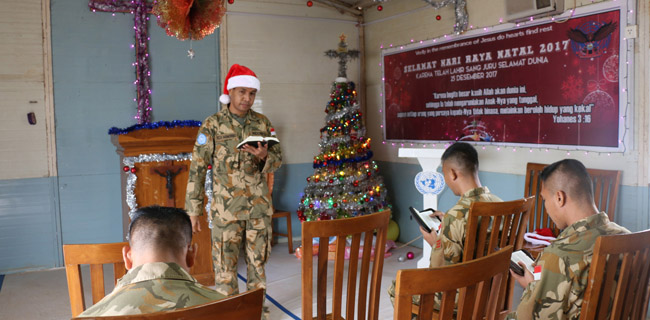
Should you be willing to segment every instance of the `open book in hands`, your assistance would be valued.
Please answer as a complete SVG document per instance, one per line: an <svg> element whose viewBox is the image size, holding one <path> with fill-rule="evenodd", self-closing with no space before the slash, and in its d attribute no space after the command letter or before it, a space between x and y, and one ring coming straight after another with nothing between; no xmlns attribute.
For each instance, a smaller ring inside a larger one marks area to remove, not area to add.
<svg viewBox="0 0 650 320"><path fill-rule="evenodd" d="M527 269L532 273L534 273L534 266L533 268L534 261L531 254L527 251L522 249L523 250L518 250L513 252L511 256L510 267L514 273L520 276L524 276L524 271L522 267L518 263L519 261L523 262Z"/></svg>
<svg viewBox="0 0 650 320"><path fill-rule="evenodd" d="M268 148L270 148L279 142L278 138L273 137L251 136L249 136L237 145L237 149L243 148L242 147L246 144L247 144L255 148L259 147L258 146L258 142L259 142L263 145L268 144Z"/></svg>
<svg viewBox="0 0 650 320"><path fill-rule="evenodd" d="M429 208L422 211L419 211L413 207L409 207L412 217L417 221L420 226L430 233L433 229L438 235L440 226L442 222L438 216L431 217L430 215L436 211L433 209Z"/></svg>

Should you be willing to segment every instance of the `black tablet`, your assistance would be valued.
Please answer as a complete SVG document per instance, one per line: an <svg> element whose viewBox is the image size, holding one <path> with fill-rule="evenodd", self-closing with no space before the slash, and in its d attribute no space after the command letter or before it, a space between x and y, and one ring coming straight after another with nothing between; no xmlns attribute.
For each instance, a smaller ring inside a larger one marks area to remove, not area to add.
<svg viewBox="0 0 650 320"><path fill-rule="evenodd" d="M420 211L412 207L409 207L412 216L423 229L430 233L433 229L438 233L440 225L442 222L440 218L436 216L432 217L429 215L436 211L430 208Z"/></svg>

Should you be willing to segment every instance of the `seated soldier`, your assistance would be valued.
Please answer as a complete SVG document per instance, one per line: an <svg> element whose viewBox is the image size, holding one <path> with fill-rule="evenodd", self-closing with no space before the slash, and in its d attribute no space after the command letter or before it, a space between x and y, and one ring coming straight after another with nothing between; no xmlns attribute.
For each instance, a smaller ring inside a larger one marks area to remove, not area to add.
<svg viewBox="0 0 650 320"><path fill-rule="evenodd" d="M487 187L482 187L478 176L479 168L478 154L474 147L467 143L457 142L446 149L441 158L442 170L445 182L451 191L461 198L446 214L437 210L434 214L442 218L442 222L439 236L434 230L430 233L420 226L420 230L424 238L432 247L430 268L454 264L462 262L462 257L464 246L466 227L468 221L466 217L472 202L502 202L500 198L490 193ZM395 280L389 289L389 294L393 302L395 291ZM414 303L419 304L419 296L414 297Z"/></svg>
<svg viewBox="0 0 650 320"><path fill-rule="evenodd" d="M79 315L80 317L91 316L106 316L139 314L185 308L224 298L223 295L198 283L188 272L194 263L197 245L191 245L192 235L192 226L188 215L184 210L176 208L152 206L138 209L135 213L129 227L129 245L123 248L123 257L128 273L118 281L115 288L111 293Z"/></svg>
<svg viewBox="0 0 650 320"><path fill-rule="evenodd" d="M566 159L549 165L540 173L542 184L541 194L546 210L553 221L562 231L554 242L545 248L537 261L535 276L525 268L525 276L518 276L511 270L511 274L520 285L525 288L521 301L516 311L508 315L508 319L579 319L581 307L596 238L602 235L630 233L627 229L609 221L607 214L598 210L594 202L592 180L583 164L577 160Z"/></svg>

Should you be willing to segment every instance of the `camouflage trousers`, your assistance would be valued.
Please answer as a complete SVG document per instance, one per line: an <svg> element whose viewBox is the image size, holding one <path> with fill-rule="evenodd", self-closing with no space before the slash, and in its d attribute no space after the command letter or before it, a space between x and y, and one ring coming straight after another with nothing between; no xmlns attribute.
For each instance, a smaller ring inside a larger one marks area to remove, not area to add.
<svg viewBox="0 0 650 320"><path fill-rule="evenodd" d="M393 306L395 305L395 297L396 291L395 293L396 285L396 281L394 280L393 279L391 285L388 289L388 294L390 298L390 300ZM415 305L420 305L420 296L418 295L414 295L412 298L412 303Z"/></svg>
<svg viewBox="0 0 650 320"><path fill-rule="evenodd" d="M396 282L397 281L393 280L390 286L387 291L390 298L391 304L392 302L393 307L395 306ZM435 311L440 310L441 293L437 293L434 298L434 309ZM412 304L416 306L420 306L420 295L413 295L412 298ZM417 315L413 314L412 317L414 319L418 319ZM458 295L456 295L456 306L458 302Z"/></svg>
<svg viewBox="0 0 650 320"><path fill-rule="evenodd" d="M231 296L239 293L239 287L237 277L237 266L242 242L244 242L245 256L247 267L247 290L259 288L266 288L266 277L264 268L271 251L271 217L254 219L216 223L212 231L212 251L215 273L216 291L227 296Z"/></svg>

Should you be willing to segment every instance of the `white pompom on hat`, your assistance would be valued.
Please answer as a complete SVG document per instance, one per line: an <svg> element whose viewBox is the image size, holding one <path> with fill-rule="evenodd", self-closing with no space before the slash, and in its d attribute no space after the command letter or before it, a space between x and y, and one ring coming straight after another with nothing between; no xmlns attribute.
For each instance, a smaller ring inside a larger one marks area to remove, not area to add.
<svg viewBox="0 0 650 320"><path fill-rule="evenodd" d="M257 77L255 73L250 69L244 66L237 64L231 66L225 80L223 94L220 96L219 101L224 104L230 103L229 90L233 88L241 87L252 88L260 90L260 82Z"/></svg>

